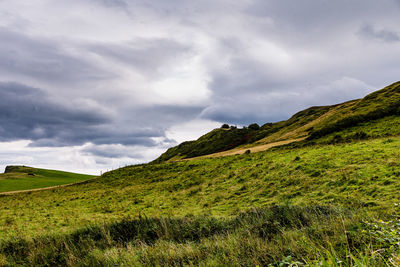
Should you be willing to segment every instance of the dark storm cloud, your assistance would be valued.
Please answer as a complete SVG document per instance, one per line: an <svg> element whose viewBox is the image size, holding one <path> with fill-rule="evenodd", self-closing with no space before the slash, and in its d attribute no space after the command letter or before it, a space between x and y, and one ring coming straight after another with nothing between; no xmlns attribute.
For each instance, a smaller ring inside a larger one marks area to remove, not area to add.
<svg viewBox="0 0 400 267"><path fill-rule="evenodd" d="M68 103L59 103L51 99L46 93L39 89L30 87L15 83L8 83L0 82L0 93L1 97L0 106L0 140L4 141L24 139L38 140L56 138L72 131L80 129L85 129L110 122L110 120L104 113L93 109L88 109L84 107L69 106Z"/></svg>
<svg viewBox="0 0 400 267"><path fill-rule="evenodd" d="M92 125L79 126L75 124L71 127L64 125L55 129L52 126L46 129L54 134L48 138L41 138L36 140L29 146L36 147L53 147L77 145L81 145L88 142L99 145L106 144L113 144L136 145L147 146L149 147L157 144L150 138L155 137L159 137L163 135L163 132L153 129L146 132L139 132L134 129L129 133L121 133L118 129L116 125L110 124L103 127Z"/></svg>
<svg viewBox="0 0 400 267"><path fill-rule="evenodd" d="M129 152L122 148L124 147L108 147L94 146L90 146L92 147L84 148L81 152L87 153L91 155L93 155L104 158L121 158L125 157L136 158L140 159L142 156L141 151L135 151L132 147Z"/></svg>
<svg viewBox="0 0 400 267"><path fill-rule="evenodd" d="M386 42L399 42L400 40L400 35L396 32L384 29L379 30L375 29L372 25L363 25L360 30L359 32L360 36L368 38L380 40Z"/></svg>
<svg viewBox="0 0 400 267"><path fill-rule="evenodd" d="M62 103L53 99L42 90L15 83L4 83L0 84L0 93L2 100L0 104L0 141L10 141L24 139L33 140L32 146L41 147L80 145L89 142L96 144L119 144L130 145L153 146L158 144L151 138L164 136L164 130L162 124L166 126L180 119L189 117L199 113L199 107L155 106L149 110L131 110L129 121L118 123L118 119L110 117L106 111L96 106L91 107L79 106L75 103Z"/></svg>

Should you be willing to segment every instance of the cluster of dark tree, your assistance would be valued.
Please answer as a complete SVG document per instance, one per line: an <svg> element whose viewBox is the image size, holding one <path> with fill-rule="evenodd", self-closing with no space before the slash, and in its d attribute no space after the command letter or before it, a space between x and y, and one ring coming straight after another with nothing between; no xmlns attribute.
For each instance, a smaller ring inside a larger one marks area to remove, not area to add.
<svg viewBox="0 0 400 267"><path fill-rule="evenodd" d="M246 129L247 128L253 130L259 130L260 128L260 127L257 123L254 123L250 124L250 125L246 127L245 126L242 128ZM220 127L223 129L235 129L238 127L236 126L231 126L228 124L224 124Z"/></svg>
<svg viewBox="0 0 400 267"><path fill-rule="evenodd" d="M229 124L223 124L221 127L221 129L237 129L237 126L232 126L234 125L230 126Z"/></svg>

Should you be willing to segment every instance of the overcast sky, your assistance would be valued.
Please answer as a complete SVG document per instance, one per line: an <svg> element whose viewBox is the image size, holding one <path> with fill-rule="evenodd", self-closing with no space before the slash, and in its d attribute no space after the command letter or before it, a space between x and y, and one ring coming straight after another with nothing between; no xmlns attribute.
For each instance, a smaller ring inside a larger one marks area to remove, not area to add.
<svg viewBox="0 0 400 267"><path fill-rule="evenodd" d="M84 172L94 174L128 164L146 162L155 158L169 147L183 141L193 139L224 123L244 125L255 122L260 124L286 119L295 112L310 106L332 104L360 97L400 79L400 0L244 0L238 1L228 0L64 0L0 0L0 167L17 164Z"/></svg>

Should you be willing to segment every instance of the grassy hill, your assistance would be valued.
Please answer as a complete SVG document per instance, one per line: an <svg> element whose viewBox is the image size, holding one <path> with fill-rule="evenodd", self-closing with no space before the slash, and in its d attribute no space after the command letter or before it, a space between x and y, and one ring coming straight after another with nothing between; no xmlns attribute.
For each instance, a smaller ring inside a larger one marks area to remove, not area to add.
<svg viewBox="0 0 400 267"><path fill-rule="evenodd" d="M256 134L258 134L256 130L252 130L247 128L239 129L235 127L231 129L215 129L209 133L201 137L196 141L188 141L181 144L175 147L171 148L165 153L160 156L155 162L161 162L169 160L177 160L185 158L190 158L198 156L206 155L222 151L225 151L246 143Z"/></svg>
<svg viewBox="0 0 400 267"><path fill-rule="evenodd" d="M311 137L306 140L255 153L213 158L199 158L188 161L176 161L164 162L168 157L150 164L130 166L106 173L100 178L83 184L37 192L32 192L0 197L0 265L79 266L257 266L348 266L400 266L400 198L400 117L394 107L400 97L396 84L365 98L330 107L314 107L296 114L287 121L262 126L259 130L244 129L240 131L217 129L201 140L207 146L207 138L217 143L230 131L232 141L246 133L253 134L241 147L249 147L270 142L299 137ZM358 116L364 120L353 120L351 124L343 124L343 120ZM172 158L183 158L179 148ZM254 132L262 134L255 138ZM320 130L323 134L312 134Z"/></svg>
<svg viewBox="0 0 400 267"><path fill-rule="evenodd" d="M41 169L24 166L7 166L4 174L0 174L0 193L15 191L26 190L50 187L67 184L75 183L84 181L92 178L95 176L91 175L79 174L67 172L53 170Z"/></svg>
<svg viewBox="0 0 400 267"><path fill-rule="evenodd" d="M400 137L390 137L330 145L317 145L298 148L283 148L252 154L219 158L126 167L106 174L102 178L85 184L45 191L1 197L0 218L0 253L11 262L62 264L66 265L68 261L78 264L128 262L132 265L199 263L203 261L224 265L233 259L244 265L284 260L287 256L304 261L307 257L310 262L319 260L317 250L325 257L332 247L341 260L346 260L347 243L342 231L345 226L353 253L359 250L368 254L369 242L375 248L383 244L372 238L369 223L374 223L380 219L393 222L393 215L400 215L397 206L400 186L399 155Z"/></svg>
<svg viewBox="0 0 400 267"><path fill-rule="evenodd" d="M175 147L169 149L157 159L154 162L158 163L170 160L176 160L196 157L233 149L250 148L275 142L285 140L296 140L300 138L306 138L309 140L313 140L321 138L329 134L338 132L353 126L389 116L400 114L400 81L368 95L362 99L349 101L341 104L329 106L312 107L297 113L287 120L275 123L267 123L258 129L254 130L247 128L239 129L235 128L227 129L216 129L194 141L185 142Z"/></svg>

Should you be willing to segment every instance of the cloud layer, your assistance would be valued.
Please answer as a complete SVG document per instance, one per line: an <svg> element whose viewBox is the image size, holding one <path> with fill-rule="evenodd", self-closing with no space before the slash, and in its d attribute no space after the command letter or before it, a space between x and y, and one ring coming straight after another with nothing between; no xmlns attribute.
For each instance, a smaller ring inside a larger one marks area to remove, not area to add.
<svg viewBox="0 0 400 267"><path fill-rule="evenodd" d="M292 114L308 106L332 104L360 97L399 79L400 41L399 0L313 1L309 0L293 1L248 0L235 2L224 0L183 1L101 0L75 0L60 2L37 0L27 1L0 1L0 147L0 166L12 163L53 166L71 169L75 162L85 162L77 168L81 170L103 170L122 164L145 162L152 159L168 147L189 138L195 138L221 123L244 125L254 122L262 123L286 119ZM54 154L62 151L63 157L45 156Z"/></svg>

